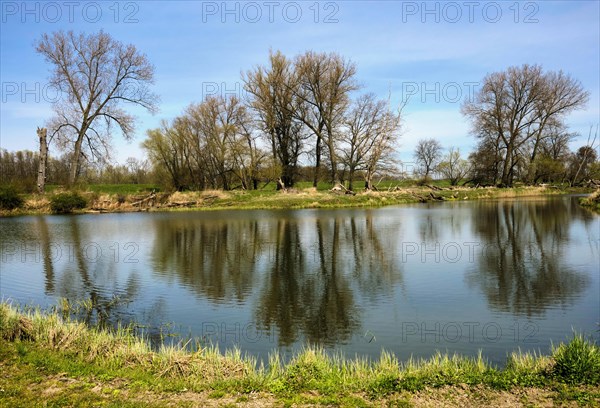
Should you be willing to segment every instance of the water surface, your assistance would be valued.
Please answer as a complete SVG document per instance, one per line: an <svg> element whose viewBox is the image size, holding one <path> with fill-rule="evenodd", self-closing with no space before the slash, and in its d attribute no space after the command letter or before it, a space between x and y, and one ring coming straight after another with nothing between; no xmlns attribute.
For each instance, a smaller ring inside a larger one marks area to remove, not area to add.
<svg viewBox="0 0 600 408"><path fill-rule="evenodd" d="M275 349L287 356L305 344L315 344L350 355L378 357L382 349L392 351L401 359L430 356L437 350L476 355L479 349L490 360L502 365L508 352L518 349L548 351L551 343L567 339L575 329L599 338L600 306L600 218L577 205L575 196L511 200L421 204L377 209L145 213L62 216L31 216L0 219L2 257L0 267L0 298L22 304L53 307L59 298L91 304L92 308L79 310L78 318L97 324L136 323L154 343L193 336L204 343L215 342L222 348L237 346L262 359Z"/></svg>

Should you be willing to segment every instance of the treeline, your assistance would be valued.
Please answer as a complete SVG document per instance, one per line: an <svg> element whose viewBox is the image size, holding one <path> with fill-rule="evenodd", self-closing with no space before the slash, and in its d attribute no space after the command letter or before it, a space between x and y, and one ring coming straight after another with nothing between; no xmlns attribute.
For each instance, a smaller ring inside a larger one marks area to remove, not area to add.
<svg viewBox="0 0 600 408"><path fill-rule="evenodd" d="M392 109L389 100L378 99L372 94L353 95L360 87L356 80L356 68L353 63L334 53L307 52L292 59L279 52L272 52L266 65L247 71L242 77L248 97L242 100L236 96L209 96L199 103L190 105L181 116L163 124L159 129L150 130L143 145L157 173L163 175L163 179L177 189L235 188L256 189L260 182L276 181L278 188L290 188L299 180L300 169L308 164L312 169L309 177L315 187L321 178L334 184L347 181L349 190L353 190L353 181L360 175L367 190L373 188L374 175L395 172L393 155L400 126L400 109Z"/></svg>
<svg viewBox="0 0 600 408"><path fill-rule="evenodd" d="M125 164L95 163L84 162L81 167L81 182L92 184L152 184L158 182L158 177L154 174L147 160L140 160L133 158L128 158ZM37 190L36 184L39 167L39 153L26 150L22 151L10 152L5 149L0 149L0 185L12 185L22 192L32 192ZM70 158L67 153L57 158L49 157L47 164L47 183L65 185L69 182Z"/></svg>
<svg viewBox="0 0 600 408"><path fill-rule="evenodd" d="M416 166L413 175L418 183L423 184L435 179L447 180L451 185L465 184L491 186L498 186L501 179L501 166L502 160L498 156L492 155L481 146L466 158L462 156L460 150L452 146L446 149L435 139L424 139L419 141L414 153L414 158ZM573 153L568 146L568 138L562 139L558 144L556 138L550 136L541 143L537 158L526 165L520 165L514 169L513 181L528 184L553 183L574 186L586 184L600 185L600 163L596 151L590 145L582 146ZM594 142L593 136L590 141Z"/></svg>
<svg viewBox="0 0 600 408"><path fill-rule="evenodd" d="M473 152L465 159L454 146L444 150L438 141L432 139L420 140L414 154L416 169L412 174L402 174L395 159L401 121L401 106L393 110L389 99L378 99L372 94L354 95L361 87L356 83L356 65L336 54L307 52L291 59L278 52L270 54L268 64L256 67L241 75L248 98L210 96L198 104L191 104L181 116L149 132L144 145L156 172L163 175L163 181L178 189L235 188L256 189L261 181L277 181L279 189L291 187L298 180L301 161L309 164L312 174L307 175L315 187L320 179L334 184L343 183L351 191L358 176L363 180L365 189L374 189L373 180L376 175L391 177L408 176L427 181L432 177L448 179L451 184L468 183L511 187L515 181L531 184L546 182L577 184L590 179L600 179L600 168L595 150L597 133L588 137L587 145L572 153L568 145L576 135L568 131L565 121L568 114L585 106L590 96L579 82L562 72L544 72L540 66L524 65L486 76L474 99L463 102L462 111L472 125L472 132L478 142Z"/></svg>
<svg viewBox="0 0 600 408"><path fill-rule="evenodd" d="M134 117L117 108L124 100L154 112L159 98L147 89L153 80L153 65L131 45L125 46L104 33L89 35L58 32L43 36L36 49L45 56L54 69L52 81L65 85L63 102L52 106L57 115L47 123L49 140L64 153L61 157L47 159L46 179L49 183L72 185L77 181L92 183L154 183L176 190L233 189L257 189L269 183L275 183L278 189L289 189L298 181L310 181L315 188L320 181L354 190L359 179L366 190L375 189L375 179L415 178L425 183L432 178L447 178L453 185L467 183L510 187L515 183L567 183L575 185L600 177L597 149L598 130L591 129L586 145L572 153L568 145L577 136L566 127L567 115L586 106L589 95L577 80L562 72L544 72L540 66L523 65L487 75L472 99L464 100L462 113L470 123L477 144L468 158L452 145L445 150L436 139L421 139L414 152L414 171L407 172L397 158L403 107L409 100L392 107L391 96L380 98L371 93L361 93L356 64L338 54L308 51L291 58L279 52L270 52L268 62L242 73L245 96L209 96L197 103L191 103L177 118L162 121L160 128L148 130L142 145L149 160L128 159L125 164L108 165L111 131L117 129L127 140L133 136ZM38 171L44 181L38 154L29 151L9 152L2 150L0 154L0 183L21 185L27 192L36 189ZM103 66L93 67L89 55L104 55ZM40 151L45 152L45 143L40 135ZM60 50L76 48L82 52L64 52ZM119 69L123 64L134 71ZM96 70L103 75L87 75Z"/></svg>

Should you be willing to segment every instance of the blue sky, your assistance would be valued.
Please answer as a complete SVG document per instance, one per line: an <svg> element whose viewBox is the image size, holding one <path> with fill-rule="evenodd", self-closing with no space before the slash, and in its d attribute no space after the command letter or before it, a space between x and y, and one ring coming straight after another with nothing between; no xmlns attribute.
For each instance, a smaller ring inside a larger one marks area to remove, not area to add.
<svg viewBox="0 0 600 408"><path fill-rule="evenodd" d="M146 54L157 70L154 91L161 96L160 112L153 116L137 108L129 108L138 117L135 141L128 143L114 135L114 160L122 162L128 157L142 157L144 153L139 146L148 129L158 127L162 119L171 119L178 115L192 102L198 102L208 93L241 92L240 73L266 61L270 49L279 50L290 57L308 50L338 52L356 63L363 92L373 92L385 98L391 89L392 100L397 103L410 95L405 111L399 157L410 163L415 143L422 138L437 137L445 147L456 146L467 154L476 142L469 134L469 124L460 113L461 102L474 91L487 73L503 70L512 65L540 64L547 70L563 70L582 82L591 95L586 109L573 113L568 120L570 129L582 135L572 143L572 149L584 144L590 127L600 123L600 1L500 1L496 2L348 1L239 1L207 1L41 2L1 1L0 70L2 84L0 146L8 150L37 149L36 127L44 124L52 115L50 102L55 96L46 84L50 68L32 46L42 33L63 30L91 33L102 29L120 41L133 44ZM57 154L57 149L51 146L51 154Z"/></svg>

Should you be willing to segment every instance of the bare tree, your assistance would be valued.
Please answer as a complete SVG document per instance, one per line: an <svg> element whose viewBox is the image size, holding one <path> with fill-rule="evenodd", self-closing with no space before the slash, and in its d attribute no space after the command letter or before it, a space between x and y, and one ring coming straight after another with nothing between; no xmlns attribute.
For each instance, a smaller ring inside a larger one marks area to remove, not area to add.
<svg viewBox="0 0 600 408"><path fill-rule="evenodd" d="M187 139L184 131L178 126L177 119L171 124L163 120L160 128L147 131L147 139L142 143L142 147L147 151L148 156L156 171L163 172L168 179L168 183L177 190L182 190L193 187L200 189L205 187L203 179L197 176L196 167L192 160L192 143Z"/></svg>
<svg viewBox="0 0 600 408"><path fill-rule="evenodd" d="M551 72L544 74L540 66L524 65L520 67L510 67L504 72L498 72L487 75L484 79L483 86L476 96L474 100L465 102L462 109L464 114L472 121L474 135L496 141L497 150L501 152L503 158L501 169L501 185L511 186L520 168L535 160L541 142L549 133L547 128L560 126L569 112L584 107L590 95L582 87L580 83L562 72Z"/></svg>
<svg viewBox="0 0 600 408"><path fill-rule="evenodd" d="M211 95L199 104L191 104L185 111L183 115L173 120L171 124L164 122L162 128L148 132L148 138L143 144L156 170L161 169L169 175L170 182L176 189L195 188L199 189L210 188L221 188L226 190L241 186L243 189L257 188L263 160L266 154L257 147L256 141L257 137L252 130L251 118L245 105L235 96L224 97Z"/></svg>
<svg viewBox="0 0 600 408"><path fill-rule="evenodd" d="M149 90L149 84L153 83L154 69L144 54L140 53L134 45L125 45L103 32L87 35L60 31L49 35L45 33L36 45L36 51L44 56L53 67L50 83L62 92L63 97L53 105L55 116L50 122L51 132L56 134L61 145L72 151L69 184L74 183L77 179L82 156L88 159L105 157L110 150L110 139L112 128L116 126L128 141L134 137L134 118L120 107L125 103L143 107L151 112L155 112L158 97Z"/></svg>
<svg viewBox="0 0 600 408"><path fill-rule="evenodd" d="M308 127L315 137L314 153L315 157L315 171L313 177L313 187L317 186L319 170L321 165L322 144L325 144L331 169L331 180L334 184L339 182L337 149L338 129L342 124L347 109L350 103L349 93L359 88L355 80L356 67L353 63L334 53L317 53L309 51L295 58L295 72L299 80L298 94L300 103L295 110L300 120Z"/></svg>
<svg viewBox="0 0 600 408"><path fill-rule="evenodd" d="M378 171L393 171L396 163L393 156L396 147L400 125L401 107L396 113L389 110L389 100L377 100L374 94L366 94L359 97L346 117L344 133L342 131L340 154L341 161L348 170L349 185L348 189L352 191L355 172L362 171L365 179L365 189L369 190L374 189L373 178Z"/></svg>
<svg viewBox="0 0 600 408"><path fill-rule="evenodd" d="M222 97L209 96L200 104L190 106L181 120L187 128L191 142L194 146L195 158L199 167L204 167L206 176L212 187L228 190L232 187L231 183L236 179L240 181L243 188L249 188L258 184L259 153L256 144L256 136L253 135L250 116L247 109L236 96Z"/></svg>
<svg viewBox="0 0 600 408"><path fill-rule="evenodd" d="M425 179L429 178L430 173L434 171L441 157L442 151L442 147L438 140L432 138L428 139L423 139L419 140L415 149L414 156L416 163L422 167L423 175Z"/></svg>
<svg viewBox="0 0 600 408"><path fill-rule="evenodd" d="M298 80L294 70L292 62L278 51L269 53L269 66L259 66L243 75L245 87L251 96L249 103L256 114L261 128L268 140L274 160L281 165L281 176L277 188L288 188L294 185L296 176L299 157L302 151L305 136L302 122L298 120L294 111L298 104Z"/></svg>
<svg viewBox="0 0 600 408"><path fill-rule="evenodd" d="M471 167L469 162L461 158L460 150L454 147L450 147L447 154L438 165L438 169L441 174L450 181L451 185L457 185L469 172Z"/></svg>

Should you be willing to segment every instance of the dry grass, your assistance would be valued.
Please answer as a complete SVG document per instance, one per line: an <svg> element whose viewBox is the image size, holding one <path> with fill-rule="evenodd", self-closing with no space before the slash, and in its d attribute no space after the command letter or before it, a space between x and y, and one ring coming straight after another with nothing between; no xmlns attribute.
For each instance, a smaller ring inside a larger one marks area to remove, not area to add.
<svg viewBox="0 0 600 408"><path fill-rule="evenodd" d="M36 212L51 212L50 206L50 202L46 196L36 195L25 201L25 205L24 207L27 211Z"/></svg>

